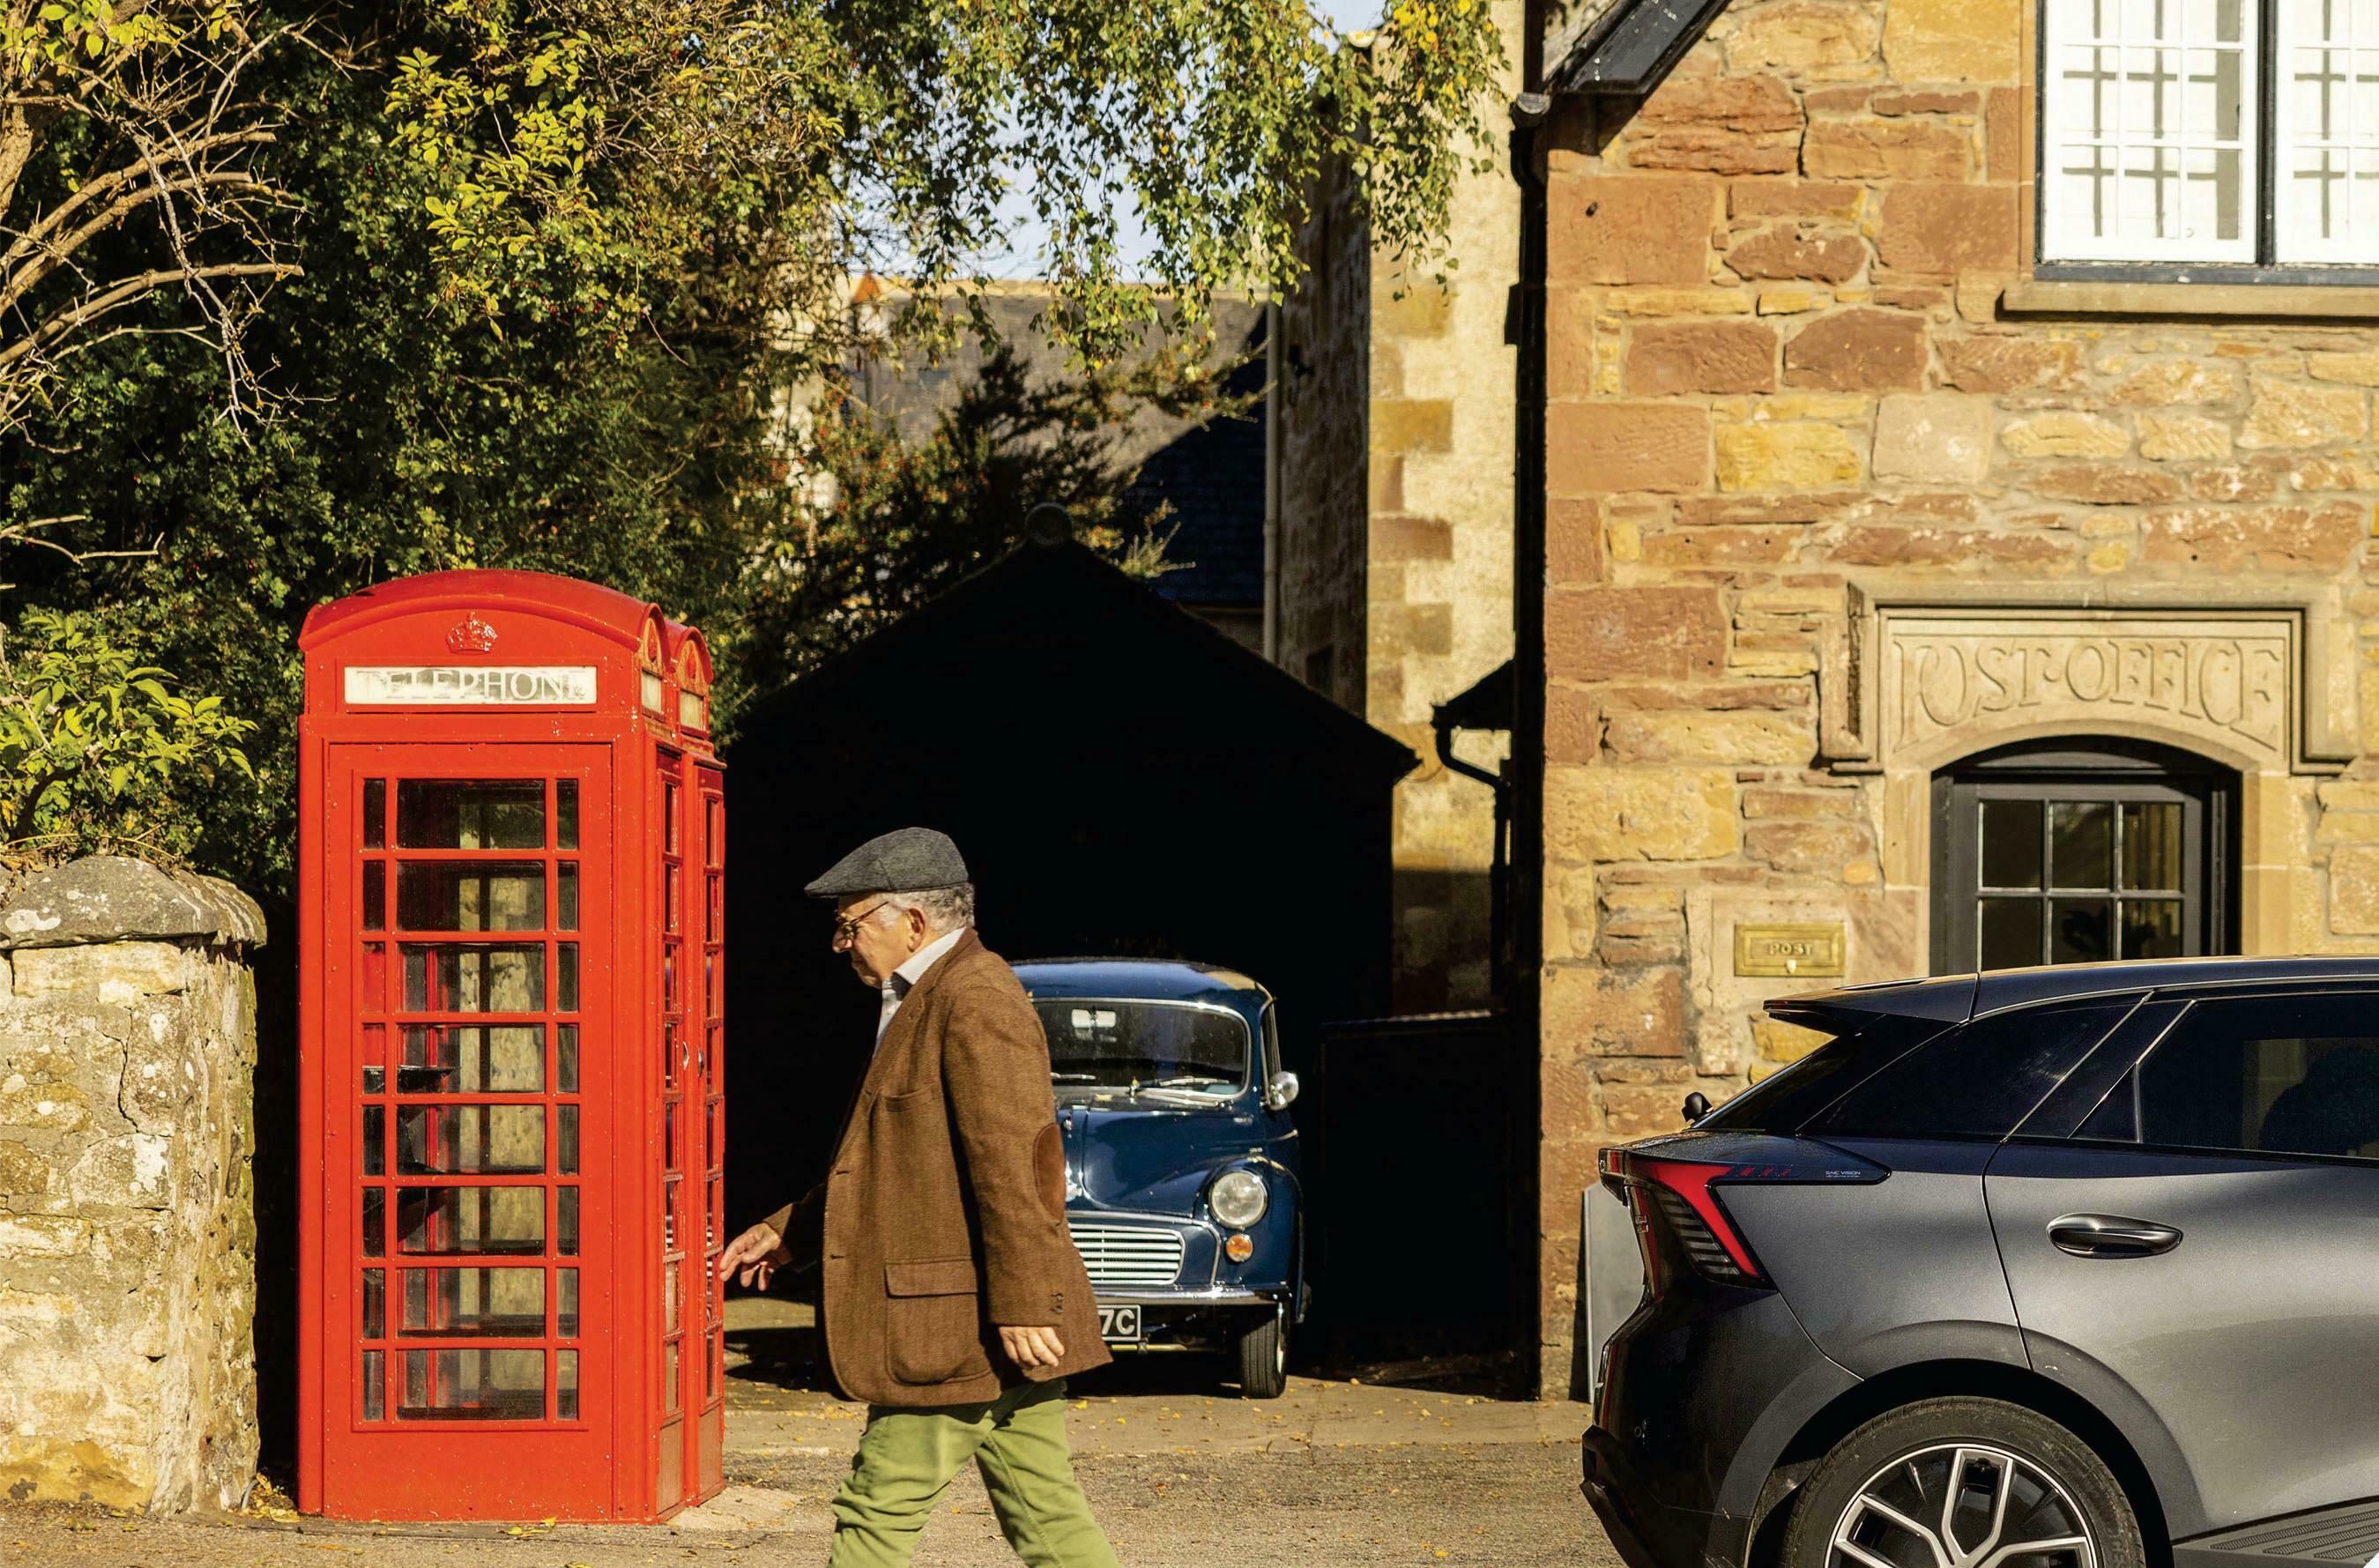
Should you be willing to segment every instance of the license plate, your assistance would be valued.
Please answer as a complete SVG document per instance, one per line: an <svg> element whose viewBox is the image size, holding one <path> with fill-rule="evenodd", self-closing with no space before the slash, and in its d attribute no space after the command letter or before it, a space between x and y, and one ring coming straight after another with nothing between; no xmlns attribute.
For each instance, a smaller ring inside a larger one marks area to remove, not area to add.
<svg viewBox="0 0 2379 1568"><path fill-rule="evenodd" d="M1102 1338L1108 1343L1129 1343L1141 1341L1142 1335L1142 1309L1137 1305L1100 1306L1097 1309Z"/></svg>

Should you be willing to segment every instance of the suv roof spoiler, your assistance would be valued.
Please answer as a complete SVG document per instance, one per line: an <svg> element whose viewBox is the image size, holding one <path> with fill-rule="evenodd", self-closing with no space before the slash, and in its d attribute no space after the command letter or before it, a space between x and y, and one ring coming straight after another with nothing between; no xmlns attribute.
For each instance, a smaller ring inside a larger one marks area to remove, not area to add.
<svg viewBox="0 0 2379 1568"><path fill-rule="evenodd" d="M2191 957L2057 965L1855 985L1775 999L1766 1008L1772 1016L1840 1032L1881 1016L1897 1016L1958 1022L2011 1007L2128 993L2181 994L2275 984L2379 981L2379 955Z"/></svg>
<svg viewBox="0 0 2379 1568"><path fill-rule="evenodd" d="M1819 993L1779 998L1768 1004L1766 1011L1781 1019L1828 1028L1834 1032L1889 1015L1962 1023L1974 1015L1980 977L1974 973L1853 985Z"/></svg>

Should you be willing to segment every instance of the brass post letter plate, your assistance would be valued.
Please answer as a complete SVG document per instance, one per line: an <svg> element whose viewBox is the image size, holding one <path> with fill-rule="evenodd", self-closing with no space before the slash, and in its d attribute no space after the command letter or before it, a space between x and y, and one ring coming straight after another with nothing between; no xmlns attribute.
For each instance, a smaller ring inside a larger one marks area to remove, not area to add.
<svg viewBox="0 0 2379 1568"><path fill-rule="evenodd" d="M1740 977L1840 977L1845 973L1845 930L1841 923L1739 924L1734 927L1734 973Z"/></svg>

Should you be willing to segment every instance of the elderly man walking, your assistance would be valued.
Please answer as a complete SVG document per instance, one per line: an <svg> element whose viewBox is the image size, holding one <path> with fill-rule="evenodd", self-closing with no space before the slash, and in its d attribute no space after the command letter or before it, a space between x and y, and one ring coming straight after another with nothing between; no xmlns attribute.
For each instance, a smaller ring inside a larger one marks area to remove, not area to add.
<svg viewBox="0 0 2379 1568"><path fill-rule="evenodd" d="M1045 1036L1018 980L972 932L973 891L958 849L944 834L912 826L865 842L805 889L838 902L833 945L882 996L872 1061L847 1116L827 1181L732 1241L719 1266L764 1287L777 1267L822 1265L821 1320L833 1380L870 1411L851 1472L835 1500L830 1568L889 1568L907 1563L936 1502L968 1459L975 1461L1008 1542L1027 1562L1050 1568L1112 1568L1117 1562L1075 1478L1064 1425L1064 1377L1111 1359L1097 1333L1093 1292L1064 1222L1063 1149L1055 1118Z"/></svg>

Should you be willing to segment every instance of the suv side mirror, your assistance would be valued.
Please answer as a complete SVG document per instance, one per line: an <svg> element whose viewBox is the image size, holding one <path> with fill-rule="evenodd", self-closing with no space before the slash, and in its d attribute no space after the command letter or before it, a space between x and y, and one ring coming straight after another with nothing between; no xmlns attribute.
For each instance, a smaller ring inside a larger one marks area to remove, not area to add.
<svg viewBox="0 0 2379 1568"><path fill-rule="evenodd" d="M1683 1114L1688 1126L1697 1123L1710 1113L1711 1106L1706 1095L1697 1091L1689 1093L1684 1102Z"/></svg>
<svg viewBox="0 0 2379 1568"><path fill-rule="evenodd" d="M1292 1072L1284 1071L1274 1074L1266 1088L1266 1104L1269 1109L1277 1111L1286 1108L1298 1095L1300 1085L1298 1076Z"/></svg>

